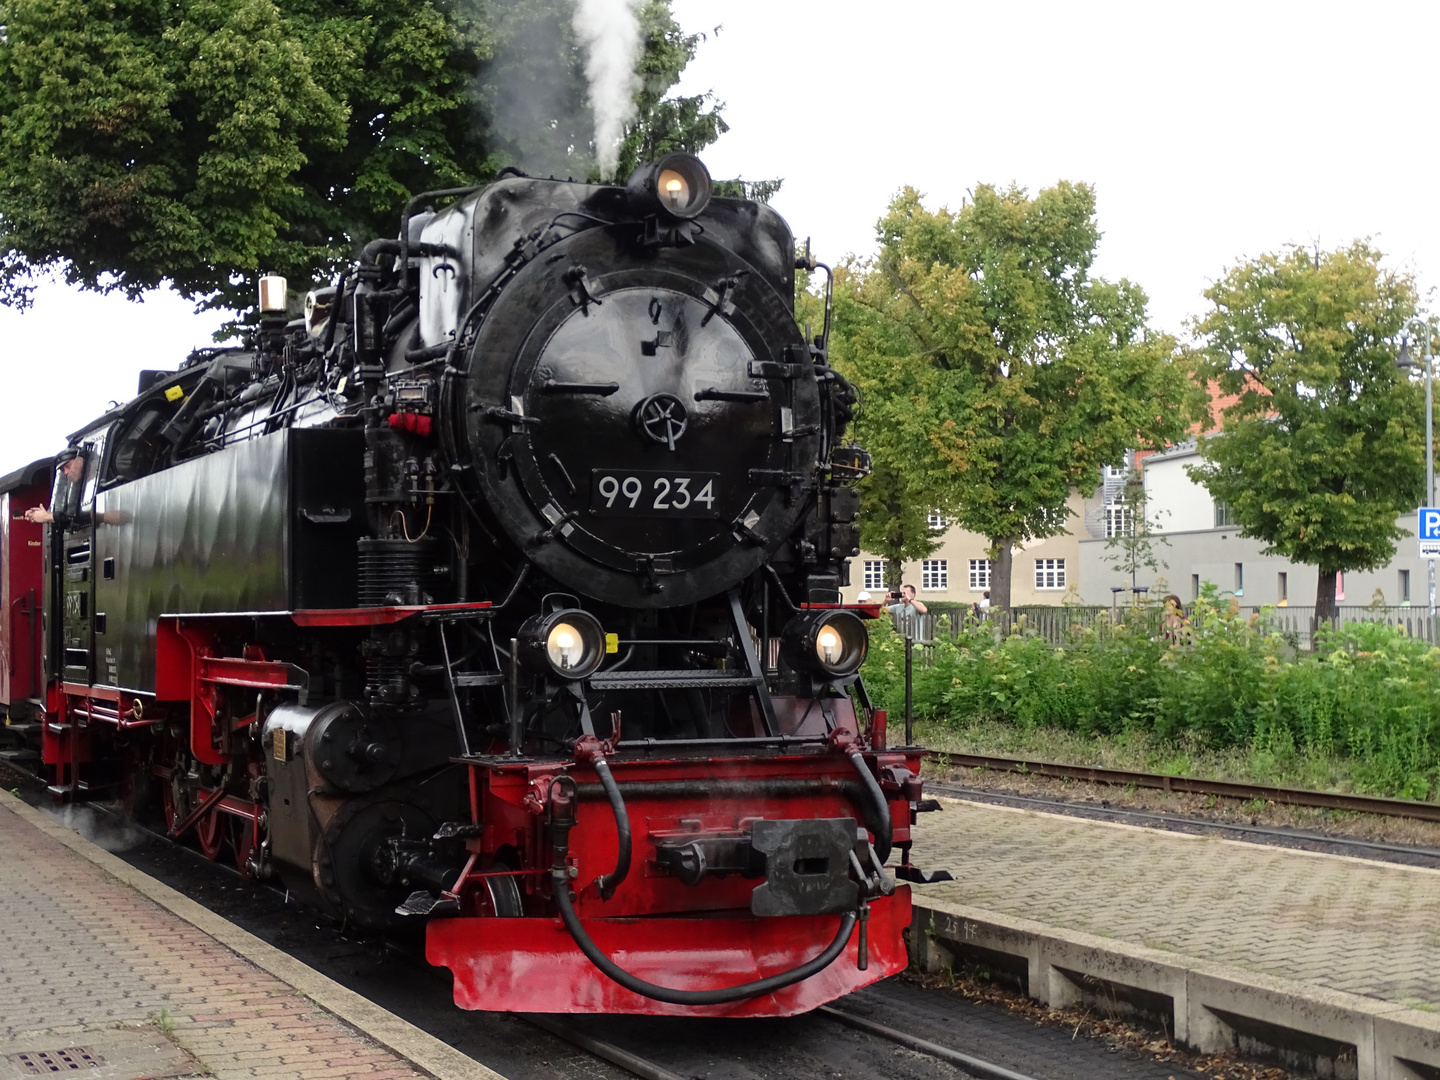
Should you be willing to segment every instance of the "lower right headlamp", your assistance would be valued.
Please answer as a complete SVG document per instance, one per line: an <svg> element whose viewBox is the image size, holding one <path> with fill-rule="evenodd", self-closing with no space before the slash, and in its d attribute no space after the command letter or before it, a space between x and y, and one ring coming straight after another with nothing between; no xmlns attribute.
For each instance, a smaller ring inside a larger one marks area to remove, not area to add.
<svg viewBox="0 0 1440 1080"><path fill-rule="evenodd" d="M788 664L795 670L819 673L831 677L847 677L858 671L865 659L868 649L868 636L860 617L842 608L804 612L790 620L781 634L781 650Z"/></svg>

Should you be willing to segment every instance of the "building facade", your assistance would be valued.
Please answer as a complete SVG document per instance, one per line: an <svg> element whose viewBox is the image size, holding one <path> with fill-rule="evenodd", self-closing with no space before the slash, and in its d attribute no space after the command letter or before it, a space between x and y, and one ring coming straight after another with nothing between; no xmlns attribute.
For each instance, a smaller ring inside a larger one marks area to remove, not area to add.
<svg viewBox="0 0 1440 1080"><path fill-rule="evenodd" d="M1202 461L1193 439L1145 459L1142 467L1147 515L1156 537L1151 546L1162 567L1139 572L1136 583L1155 595L1174 594L1189 603L1207 582L1214 584L1222 595L1232 595L1244 605L1312 606L1316 601L1318 568L1262 553L1263 542L1241 537L1225 506L1216 503L1204 486L1193 480L1185 469ZM1416 513L1402 515L1396 523L1412 537L1398 541L1396 557L1383 570L1343 573L1337 583L1337 603L1349 605L1428 605L1428 561L1418 556ZM1115 552L1093 528L1077 541L1079 596L1083 603L1108 605L1129 600L1130 575L1110 564Z"/></svg>
<svg viewBox="0 0 1440 1080"><path fill-rule="evenodd" d="M900 580L916 587L921 602L945 601L966 604L977 602L991 588L993 568L986 556L989 539L950 525L935 515L931 527L944 533L939 547L928 558L905 562ZM1079 522L1085 518L1091 502L1073 494L1067 502L1072 529L1063 534L1014 549L1010 600L1014 605L1057 604L1079 600ZM854 602L861 592L868 592L875 601L884 598L885 565L882 557L865 551L851 561L851 583L843 592L844 602Z"/></svg>

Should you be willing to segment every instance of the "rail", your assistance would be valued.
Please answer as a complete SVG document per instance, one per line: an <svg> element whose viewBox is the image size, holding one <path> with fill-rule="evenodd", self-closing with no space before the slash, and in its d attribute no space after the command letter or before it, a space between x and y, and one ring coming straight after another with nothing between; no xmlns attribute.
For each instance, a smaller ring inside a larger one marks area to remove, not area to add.
<svg viewBox="0 0 1440 1080"><path fill-rule="evenodd" d="M952 765L1037 776L1081 780L1106 785L1125 786L1235 798L1256 799L1288 805L1339 810L1436 822L1440 822L1440 805L1408 800L1223 781L1031 760L946 752L942 756Z"/></svg>

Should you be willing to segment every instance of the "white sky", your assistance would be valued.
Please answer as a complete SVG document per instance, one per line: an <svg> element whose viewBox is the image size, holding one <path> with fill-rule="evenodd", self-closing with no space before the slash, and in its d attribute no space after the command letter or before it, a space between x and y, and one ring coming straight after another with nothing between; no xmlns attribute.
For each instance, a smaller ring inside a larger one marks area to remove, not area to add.
<svg viewBox="0 0 1440 1080"><path fill-rule="evenodd" d="M1334 247L1366 235L1427 289L1440 282L1440 199L1436 196L1435 106L1440 67L1440 4L1398 2L1073 2L876 0L671 0L678 19L688 30L724 29L705 44L679 90L715 90L733 130L703 155L714 176L786 180L775 206L825 261L873 250L873 225L901 185L916 185L934 205L957 205L975 183L1017 181L1033 191L1062 178L1095 184L1103 233L1098 273L1135 280L1150 293L1153 325L1176 332L1201 307L1201 291L1230 263L1293 242ZM192 345L207 344L218 316L195 317L187 303L163 293L139 305L50 285L25 316L0 308L0 386L6 387L6 422L0 426L0 473L61 447L64 435L134 391L137 371L146 367L175 367Z"/></svg>

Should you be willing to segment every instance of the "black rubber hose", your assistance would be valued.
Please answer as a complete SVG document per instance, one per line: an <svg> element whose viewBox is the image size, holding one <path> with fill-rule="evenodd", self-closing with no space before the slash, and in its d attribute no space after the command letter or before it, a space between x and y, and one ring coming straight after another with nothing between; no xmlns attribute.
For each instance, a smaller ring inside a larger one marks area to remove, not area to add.
<svg viewBox="0 0 1440 1080"><path fill-rule="evenodd" d="M597 759L594 763L594 769L606 793L614 816L618 839L618 849L615 870L609 874L598 877L595 881L601 899L607 902L627 876L630 868L632 852L632 836L628 813L621 794L605 759Z"/></svg>
<svg viewBox="0 0 1440 1080"><path fill-rule="evenodd" d="M876 855L882 867L888 858L893 845L893 825L889 805L876 779L870 770L859 750L853 748L847 751L851 761L870 797L879 828L874 829Z"/></svg>
<svg viewBox="0 0 1440 1080"><path fill-rule="evenodd" d="M733 987L695 991L675 989L648 982L622 969L600 950L584 930L570 900L568 867L557 866L552 869L555 899L564 925L583 953L601 972L624 988L642 996L672 1004L691 1006L719 1005L761 996L802 981L830 965L846 947L857 921L855 912L845 912L835 937L825 950L809 961L786 972Z"/></svg>

